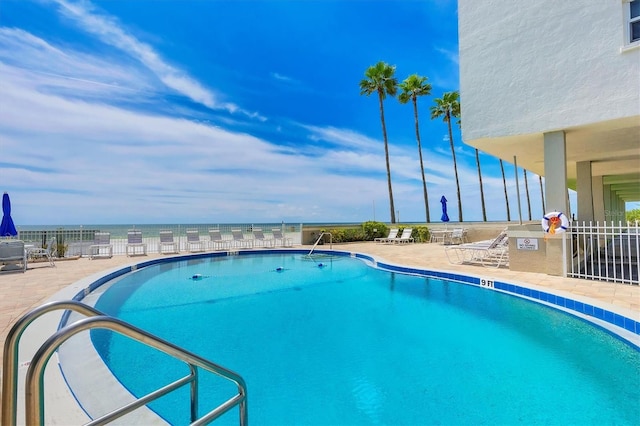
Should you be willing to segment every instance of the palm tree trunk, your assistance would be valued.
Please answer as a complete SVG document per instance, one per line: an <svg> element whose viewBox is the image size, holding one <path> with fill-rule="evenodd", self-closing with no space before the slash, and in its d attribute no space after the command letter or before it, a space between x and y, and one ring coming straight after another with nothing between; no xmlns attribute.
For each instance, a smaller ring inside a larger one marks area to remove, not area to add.
<svg viewBox="0 0 640 426"><path fill-rule="evenodd" d="M527 198L528 212L529 220L532 220L532 216L530 198L528 185L527 174L526 169L523 168L524 179L525 183L525 187Z"/></svg>
<svg viewBox="0 0 640 426"><path fill-rule="evenodd" d="M507 217L507 221L511 221L510 214L510 210L508 196L506 181L504 169L503 165L503 161L501 159L499 160L500 164L501 170L504 189L505 201L506 205Z"/></svg>
<svg viewBox="0 0 640 426"><path fill-rule="evenodd" d="M541 194L542 206L542 215L544 216L546 211L545 204L544 194L543 187L542 178L539 174L539 181Z"/></svg>
<svg viewBox="0 0 640 426"><path fill-rule="evenodd" d="M453 140L452 135L451 120L451 116L450 112L447 112L447 121L449 134L450 146L451 148L454 167L454 171L457 189L458 210L459 216L459 222L463 222L462 208L461 201L461 195L458 175L456 158L455 153Z"/></svg>
<svg viewBox="0 0 640 426"><path fill-rule="evenodd" d="M414 109L414 115L416 136L418 147L420 166L421 173L423 186L423 192L425 204L426 220L427 223L430 223L430 216L428 200L428 196L424 168L423 163L423 159L421 147L421 142L419 128L418 110L417 105L417 101L416 96L412 97Z"/></svg>
<svg viewBox="0 0 640 426"><path fill-rule="evenodd" d="M482 179L480 162L478 149L475 149L476 159L478 171L480 190L481 200L483 219L483 221L487 221L485 202L483 187Z"/></svg>
<svg viewBox="0 0 640 426"><path fill-rule="evenodd" d="M388 144L385 120L384 116L383 99L383 95L381 91L378 91L380 108L380 112L382 129L384 142L387 176L389 197L390 203L390 213L391 223L396 223L395 210L393 198L391 179L390 165L389 156Z"/></svg>

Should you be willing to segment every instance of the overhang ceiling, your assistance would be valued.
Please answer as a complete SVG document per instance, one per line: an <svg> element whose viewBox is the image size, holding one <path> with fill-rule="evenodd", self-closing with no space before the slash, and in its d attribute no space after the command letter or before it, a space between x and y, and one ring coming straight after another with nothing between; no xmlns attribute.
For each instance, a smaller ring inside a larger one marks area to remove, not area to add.
<svg viewBox="0 0 640 426"><path fill-rule="evenodd" d="M626 202L640 201L640 116L631 117L564 129L566 135L567 175L569 186L575 189L576 175L576 162L591 161L592 176L603 176L603 183L611 185L611 190ZM544 133L539 133L469 141L465 141L468 145L495 156L512 164L516 156L518 166L544 177Z"/></svg>

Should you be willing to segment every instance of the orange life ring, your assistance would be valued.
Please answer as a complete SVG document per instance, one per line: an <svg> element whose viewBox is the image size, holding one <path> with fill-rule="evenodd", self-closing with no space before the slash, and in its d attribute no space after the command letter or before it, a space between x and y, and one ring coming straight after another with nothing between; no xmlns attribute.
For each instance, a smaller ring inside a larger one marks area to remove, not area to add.
<svg viewBox="0 0 640 426"><path fill-rule="evenodd" d="M561 212L551 212L544 215L541 221L542 229L543 227L544 232L551 234L551 235L566 232L570 226L569 221L566 215Z"/></svg>

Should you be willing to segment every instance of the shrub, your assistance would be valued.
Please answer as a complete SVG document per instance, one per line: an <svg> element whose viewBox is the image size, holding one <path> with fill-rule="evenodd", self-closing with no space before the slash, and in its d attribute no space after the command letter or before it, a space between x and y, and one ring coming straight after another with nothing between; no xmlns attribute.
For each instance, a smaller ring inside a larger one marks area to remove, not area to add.
<svg viewBox="0 0 640 426"><path fill-rule="evenodd" d="M363 238L364 241L372 241L376 238L382 238L388 236L389 229L385 223L373 221L367 221L362 224Z"/></svg>
<svg viewBox="0 0 640 426"><path fill-rule="evenodd" d="M627 221L633 223L631 224L635 224L636 221L640 221L640 209L633 209L635 210L626 211L626 219Z"/></svg>
<svg viewBox="0 0 640 426"><path fill-rule="evenodd" d="M333 242L338 243L350 242L359 241L364 241L365 236L361 228L342 228L340 229L333 229L329 231L332 235Z"/></svg>

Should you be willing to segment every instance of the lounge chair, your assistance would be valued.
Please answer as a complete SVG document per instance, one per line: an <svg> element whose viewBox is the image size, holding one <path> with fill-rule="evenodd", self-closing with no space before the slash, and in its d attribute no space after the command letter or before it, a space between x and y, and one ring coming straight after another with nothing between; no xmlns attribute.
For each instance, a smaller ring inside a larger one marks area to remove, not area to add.
<svg viewBox="0 0 640 426"><path fill-rule="evenodd" d="M288 237L284 236L282 230L279 228L272 228L272 233L274 240L274 246L278 244L279 241L282 247L290 247L294 244L292 244L292 239Z"/></svg>
<svg viewBox="0 0 640 426"><path fill-rule="evenodd" d="M159 233L160 238L159 247L159 253L164 254L174 254L179 253L179 248L177 242L174 241L173 232L170 230L161 230Z"/></svg>
<svg viewBox="0 0 640 426"><path fill-rule="evenodd" d="M0 265L5 265L0 270L3 272L11 272L20 271L24 273L27 268L27 258L24 241L18 240L8 240L6 241L0 241ZM16 264L21 264L21 267L17 267Z"/></svg>
<svg viewBox="0 0 640 426"><path fill-rule="evenodd" d="M404 228L402 233L400 237L396 238L390 239L390 242L396 244L413 243L415 239L411 237L413 230L412 228Z"/></svg>
<svg viewBox="0 0 640 426"><path fill-rule="evenodd" d="M255 242L251 239L245 239L243 233L241 229L232 229L231 231L233 239L232 244L234 248L253 248Z"/></svg>
<svg viewBox="0 0 640 426"><path fill-rule="evenodd" d="M388 243L393 242L394 239L398 238L398 234L399 230L398 228L393 228L389 230L389 233L387 237L379 237L374 239L374 242L379 243Z"/></svg>
<svg viewBox="0 0 640 426"><path fill-rule="evenodd" d="M46 247L35 247L27 249L27 255L30 259L34 259L45 258L49 261L50 266L56 266L53 258L56 251L56 238L54 237L49 240L49 241Z"/></svg>
<svg viewBox="0 0 640 426"><path fill-rule="evenodd" d="M98 257L111 258L113 255L113 246L110 242L110 233L106 232L96 232L94 235L94 244L89 247L89 258L92 260Z"/></svg>
<svg viewBox="0 0 640 426"><path fill-rule="evenodd" d="M479 264L487 266L499 267L508 264L508 241L507 230L505 229L494 239L445 247L445 253L450 263L455 264Z"/></svg>
<svg viewBox="0 0 640 426"><path fill-rule="evenodd" d="M222 250L226 249L230 247L230 241L223 239L220 229L209 229L209 233L210 239L209 243L212 250Z"/></svg>
<svg viewBox="0 0 640 426"><path fill-rule="evenodd" d="M147 255L147 244L143 242L142 231L138 230L129 230L127 233L126 255L128 256L139 255ZM129 252L131 248L131 253Z"/></svg>
<svg viewBox="0 0 640 426"><path fill-rule="evenodd" d="M258 244L263 247L275 247L275 240L273 237L269 238L265 237L265 236L261 228L255 228L252 230L253 234L254 245Z"/></svg>
<svg viewBox="0 0 640 426"><path fill-rule="evenodd" d="M186 230L187 241L186 242L186 248L188 252L201 252L205 250L205 242L200 240L199 233L197 229Z"/></svg>

